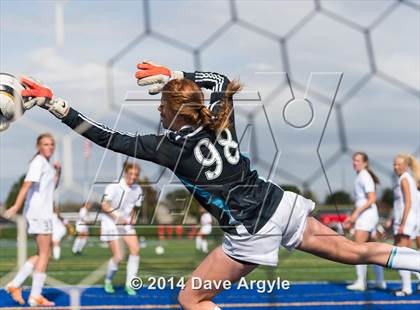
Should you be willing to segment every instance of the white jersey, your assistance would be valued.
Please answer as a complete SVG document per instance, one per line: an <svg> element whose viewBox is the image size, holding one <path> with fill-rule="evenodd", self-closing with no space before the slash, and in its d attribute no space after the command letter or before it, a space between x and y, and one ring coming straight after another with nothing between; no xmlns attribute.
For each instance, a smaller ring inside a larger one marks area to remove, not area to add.
<svg viewBox="0 0 420 310"><path fill-rule="evenodd" d="M53 214L53 197L56 184L55 181L56 172L54 168L43 155L38 154L31 162L24 181L31 181L32 183L25 202L24 212L26 219L51 219Z"/></svg>
<svg viewBox="0 0 420 310"><path fill-rule="evenodd" d="M80 224L87 224L88 222L88 209L85 207L81 207L79 211L79 216L77 221L77 225Z"/></svg>
<svg viewBox="0 0 420 310"><path fill-rule="evenodd" d="M354 183L353 192L355 203L355 207L358 208L362 207L367 201L368 199L368 193L373 192L375 192L375 185L374 181L372 177L366 169L362 169L358 174L356 179ZM376 204L373 204L370 206L376 208Z"/></svg>
<svg viewBox="0 0 420 310"><path fill-rule="evenodd" d="M200 222L201 226L211 225L212 223L212 218L210 214L211 213L206 212L202 214L200 218Z"/></svg>
<svg viewBox="0 0 420 310"><path fill-rule="evenodd" d="M408 172L404 172L399 178L398 184L395 186L394 191L393 215L394 223L394 232L401 223L405 206L403 193L401 187L401 182L404 178L408 181L410 193L411 207L407 218L406 225L407 233L405 234L412 236L417 225L418 220L417 218L420 214L418 214L419 205L417 189L416 183L414 179Z"/></svg>
<svg viewBox="0 0 420 310"><path fill-rule="evenodd" d="M201 235L208 235L211 233L212 229L212 217L210 213L206 212L201 215L200 220L201 227L199 232L200 232Z"/></svg>
<svg viewBox="0 0 420 310"><path fill-rule="evenodd" d="M113 213L119 215L117 216L130 221L133 208L141 206L143 198L143 193L141 188L138 184L134 184L130 186L127 185L124 179L121 179L121 181L117 183L110 184L106 187L104 196L104 200L109 202ZM101 217L103 223L110 222L115 225L115 220L106 214L104 212Z"/></svg>
<svg viewBox="0 0 420 310"><path fill-rule="evenodd" d="M52 220L52 240L55 241L61 241L61 239L65 236L66 232L66 228L64 224L61 220L56 213L53 213Z"/></svg>
<svg viewBox="0 0 420 310"><path fill-rule="evenodd" d="M353 192L355 203L355 208L360 208L364 206L368 200L368 193L375 192L375 185L374 181L372 177L366 169L362 169L358 174L356 179L354 183ZM378 214L376 203L372 203L370 207L366 209L360 214L355 223L355 229L370 232L374 232L378 223L379 219Z"/></svg>
<svg viewBox="0 0 420 310"><path fill-rule="evenodd" d="M79 211L79 216L77 221L76 222L76 231L79 233L87 233L88 231L88 227L87 225L89 221L88 220L88 210L86 207L82 207Z"/></svg>

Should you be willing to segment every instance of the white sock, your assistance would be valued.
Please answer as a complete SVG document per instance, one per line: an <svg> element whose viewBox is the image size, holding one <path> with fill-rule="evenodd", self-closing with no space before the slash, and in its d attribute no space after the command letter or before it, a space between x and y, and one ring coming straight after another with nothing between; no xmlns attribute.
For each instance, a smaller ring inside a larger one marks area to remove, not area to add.
<svg viewBox="0 0 420 310"><path fill-rule="evenodd" d="M374 265L372 267L374 271L376 280L376 283L380 284L384 282L383 266Z"/></svg>
<svg viewBox="0 0 420 310"><path fill-rule="evenodd" d="M131 280L135 277L137 276L138 268L139 268L140 258L139 256L131 255L129 255L127 263L126 272L126 285L131 286Z"/></svg>
<svg viewBox="0 0 420 310"><path fill-rule="evenodd" d="M223 310L217 306L215 306L214 310Z"/></svg>
<svg viewBox="0 0 420 310"><path fill-rule="evenodd" d="M406 270L399 270L399 273L401 277L402 281L402 290L407 293L410 294L412 293L411 282L411 272Z"/></svg>
<svg viewBox="0 0 420 310"><path fill-rule="evenodd" d="M366 281L367 265L356 265L357 281L359 283L363 283L361 284L366 285Z"/></svg>
<svg viewBox="0 0 420 310"><path fill-rule="evenodd" d="M118 269L118 264L115 263L112 258L111 258L108 263L108 267L106 276L106 280L111 281Z"/></svg>
<svg viewBox="0 0 420 310"><path fill-rule="evenodd" d="M20 269L14 278L11 283L13 287L20 287L29 275L33 272L34 266L30 261L26 261L25 263Z"/></svg>
<svg viewBox="0 0 420 310"><path fill-rule="evenodd" d="M87 242L87 238L82 238L81 240L80 238L79 247L78 251L81 252L83 251L83 249Z"/></svg>
<svg viewBox="0 0 420 310"><path fill-rule="evenodd" d="M208 252L208 243L207 239L203 239L202 241L202 245L201 243L202 247L201 248L203 252Z"/></svg>
<svg viewBox="0 0 420 310"><path fill-rule="evenodd" d="M420 252L406 247L398 247L394 246L388 259L386 266L389 268L400 270L407 270L415 272L420 272Z"/></svg>
<svg viewBox="0 0 420 310"><path fill-rule="evenodd" d="M75 253L79 252L79 249L80 239L81 238L77 237L74 242L72 249L72 252Z"/></svg>
<svg viewBox="0 0 420 310"><path fill-rule="evenodd" d="M58 260L60 258L61 250L60 246L54 246L53 249L53 256L55 260Z"/></svg>
<svg viewBox="0 0 420 310"><path fill-rule="evenodd" d="M34 297L41 295L42 289L43 288L46 277L46 274L44 273L34 272L33 274L32 287L30 295Z"/></svg>
<svg viewBox="0 0 420 310"><path fill-rule="evenodd" d="M197 250L201 250L202 238L201 236L196 236L196 248Z"/></svg>

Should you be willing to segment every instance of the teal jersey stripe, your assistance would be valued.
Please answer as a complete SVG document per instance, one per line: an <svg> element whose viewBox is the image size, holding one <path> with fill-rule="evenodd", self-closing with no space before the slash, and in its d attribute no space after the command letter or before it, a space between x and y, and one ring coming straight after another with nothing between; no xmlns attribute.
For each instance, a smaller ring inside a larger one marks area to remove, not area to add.
<svg viewBox="0 0 420 310"><path fill-rule="evenodd" d="M229 219L229 224L231 225L235 225L239 224L239 220L238 222L232 215L230 210L228 206L222 198L218 197L216 197L209 192L206 191L198 186L193 184L182 178L178 176L182 183L194 193L197 194L207 201L207 203L215 206L220 209L228 215Z"/></svg>

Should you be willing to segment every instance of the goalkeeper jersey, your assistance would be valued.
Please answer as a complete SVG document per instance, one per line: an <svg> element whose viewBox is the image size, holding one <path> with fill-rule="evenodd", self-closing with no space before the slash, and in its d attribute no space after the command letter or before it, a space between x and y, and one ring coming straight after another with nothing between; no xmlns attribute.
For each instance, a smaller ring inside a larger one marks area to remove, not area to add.
<svg viewBox="0 0 420 310"><path fill-rule="evenodd" d="M137 135L113 130L87 117L72 108L62 121L73 129L84 128L82 135L100 146L140 159L150 161L170 169L179 179L203 207L215 217L224 231L233 234L237 234L236 226L243 224L250 234L255 234L270 218L275 211L283 196L283 190L273 183L260 178L255 170L251 170L249 159L240 153L238 140L235 128L233 108L230 117L230 127L223 130L219 135L199 125L195 126L185 126L177 131L169 131L161 135ZM184 73L184 77L193 81L201 87L212 90L208 108L216 114L229 81L227 77L217 73L197 71L193 73ZM232 98L229 98L229 104L233 104Z"/></svg>

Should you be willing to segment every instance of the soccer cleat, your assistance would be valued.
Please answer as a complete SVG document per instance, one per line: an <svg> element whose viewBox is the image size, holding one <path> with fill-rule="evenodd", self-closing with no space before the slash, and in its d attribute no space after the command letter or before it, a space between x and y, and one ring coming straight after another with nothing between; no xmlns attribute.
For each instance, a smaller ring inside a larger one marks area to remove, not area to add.
<svg viewBox="0 0 420 310"><path fill-rule="evenodd" d="M394 291L394 296L399 297L404 297L412 295L412 292L407 292L403 290L397 290L399 291Z"/></svg>
<svg viewBox="0 0 420 310"><path fill-rule="evenodd" d="M352 284L346 286L346 287L348 290L359 291L365 291L366 289L366 285L360 282L357 282L357 281Z"/></svg>
<svg viewBox="0 0 420 310"><path fill-rule="evenodd" d="M134 296L137 295L136 291L129 285L125 285L125 288L124 289L126 293L130 296Z"/></svg>
<svg viewBox="0 0 420 310"><path fill-rule="evenodd" d="M22 296L22 288L18 287L13 287L11 283L8 283L5 288L5 291L10 295L13 300L21 305L24 305L25 303L25 302Z"/></svg>
<svg viewBox="0 0 420 310"><path fill-rule="evenodd" d="M375 286L374 287L381 290L386 290L387 286L386 282L384 281L380 282L375 282Z"/></svg>
<svg viewBox="0 0 420 310"><path fill-rule="evenodd" d="M115 291L113 287L111 282L107 282L107 280L104 285L104 289L106 293L111 294L115 293Z"/></svg>
<svg viewBox="0 0 420 310"><path fill-rule="evenodd" d="M28 302L31 307L42 306L50 307L51 306L55 306L55 303L51 301L50 301L41 295L40 295L36 297L32 296L29 296Z"/></svg>

